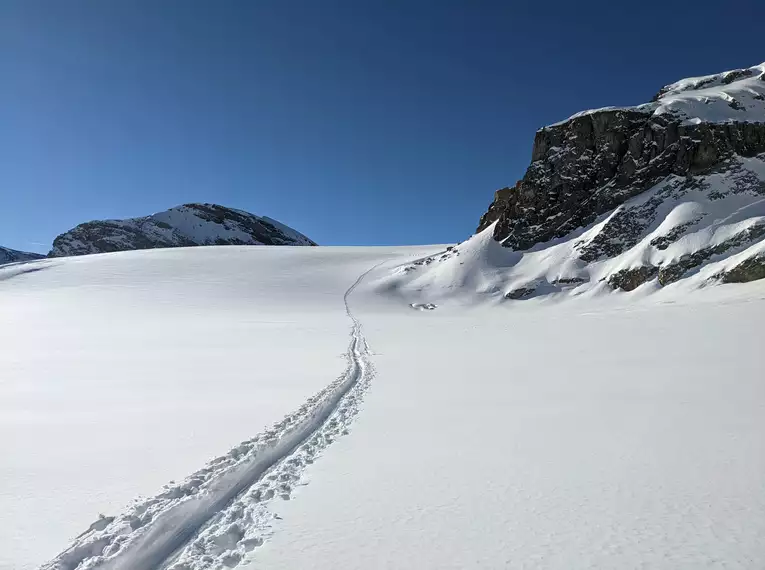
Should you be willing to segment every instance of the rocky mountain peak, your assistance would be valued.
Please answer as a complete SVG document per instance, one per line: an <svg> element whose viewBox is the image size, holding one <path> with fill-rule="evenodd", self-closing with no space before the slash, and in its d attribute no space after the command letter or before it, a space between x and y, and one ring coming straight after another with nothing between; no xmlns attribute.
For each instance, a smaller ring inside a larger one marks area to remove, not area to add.
<svg viewBox="0 0 765 570"><path fill-rule="evenodd" d="M55 238L49 257L54 257L141 249L211 245L316 245L313 241L295 230L271 218L258 216L244 211L208 203L190 203L144 217L116 220L91 221L79 225Z"/></svg>

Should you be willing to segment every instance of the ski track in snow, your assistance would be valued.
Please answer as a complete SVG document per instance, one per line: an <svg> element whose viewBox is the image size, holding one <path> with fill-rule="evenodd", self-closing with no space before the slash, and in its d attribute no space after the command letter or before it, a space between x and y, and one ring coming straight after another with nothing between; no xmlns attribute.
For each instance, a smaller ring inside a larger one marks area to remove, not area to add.
<svg viewBox="0 0 765 570"><path fill-rule="evenodd" d="M347 433L373 375L368 348L360 323L350 310L349 297L366 276L381 264L377 264L362 274L344 294L345 311L352 322L351 341L347 352L348 366L342 375L307 401L297 410L263 433L243 442L179 483L172 482L153 498L136 500L122 515L98 519L63 552L51 561L41 566L41 570L211 570L235 567L245 560L246 554L262 544L270 536L273 517L268 505L276 499L289 500L294 487L299 484L304 467L314 461L326 447L339 437Z"/></svg>

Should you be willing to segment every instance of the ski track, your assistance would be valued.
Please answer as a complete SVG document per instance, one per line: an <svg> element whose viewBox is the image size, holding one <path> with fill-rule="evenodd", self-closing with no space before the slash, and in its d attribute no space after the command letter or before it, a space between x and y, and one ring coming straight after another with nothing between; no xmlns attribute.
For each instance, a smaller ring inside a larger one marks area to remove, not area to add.
<svg viewBox="0 0 765 570"><path fill-rule="evenodd" d="M172 482L153 498L137 500L120 515L98 519L63 552L39 570L214 570L234 567L245 561L246 554L259 546L270 536L273 517L268 504L277 499L289 500L293 490L300 481L303 469L337 438L347 433L373 375L368 348L360 323L350 310L349 299L352 293L377 264L359 276L344 295L345 311L352 323L351 340L347 354L348 366L342 375L307 401L297 410L263 433L243 442L179 483Z"/></svg>

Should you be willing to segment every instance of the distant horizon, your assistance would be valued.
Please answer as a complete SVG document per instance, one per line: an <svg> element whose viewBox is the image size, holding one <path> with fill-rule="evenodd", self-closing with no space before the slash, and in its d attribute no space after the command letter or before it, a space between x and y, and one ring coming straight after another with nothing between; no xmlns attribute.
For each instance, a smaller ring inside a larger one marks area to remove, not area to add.
<svg viewBox="0 0 765 570"><path fill-rule="evenodd" d="M348 0L274 2L102 2L87 0L75 3L11 0L0 5L0 68L5 84L0 94L3 209L0 215L0 247L46 254L56 236L86 221L140 217L194 201L214 203L277 219L323 245L410 245L460 242L472 234L497 189L514 184L527 170L535 131L585 109L646 103L662 86L680 79L755 65L762 62L759 25L765 15L765 6L698 2L691 11L662 11L661 27L678 32L655 34L645 43L645 32L658 24L650 9L635 10L603 1L574 6L564 2L524 7L491 0L478 7L464 0L359 3ZM734 11L748 16L738 19L735 45L718 28ZM687 37L704 38L688 47Z"/></svg>
<svg viewBox="0 0 765 570"><path fill-rule="evenodd" d="M130 216L118 217L107 217L83 220L80 222L57 233L54 238L73 229L77 226L85 223L101 221L110 221L132 219L146 217L175 208L192 204L212 204L225 207L234 210L240 210L264 218L269 218L281 223L315 241L310 235L306 235L301 229L291 224L266 213L254 212L232 205L202 200L203 201L186 202L177 204L142 214ZM0 247L28 253L48 254L52 247L53 239L51 243L47 244L39 242L27 242L32 246L25 249L21 249L0 243ZM420 244L385 243L365 244L329 244L317 243L318 246L337 247L348 247L352 246L367 247L379 246L382 247L390 246L421 245L439 245L442 243L436 242L425 242ZM464 240L470 236L466 236L459 240L453 240L453 242L441 242L445 244Z"/></svg>

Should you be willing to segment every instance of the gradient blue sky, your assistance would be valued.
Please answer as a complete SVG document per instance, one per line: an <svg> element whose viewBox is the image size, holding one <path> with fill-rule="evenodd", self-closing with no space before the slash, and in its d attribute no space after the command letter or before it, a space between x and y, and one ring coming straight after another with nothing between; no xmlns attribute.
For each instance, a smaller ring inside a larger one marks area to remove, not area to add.
<svg viewBox="0 0 765 570"><path fill-rule="evenodd" d="M706 1L616 2L445 0L48 0L0 0L0 245L45 252L56 234L89 219L138 216L190 201L216 202L277 218L323 244L389 244L454 242L470 235L497 188L515 183L528 165L534 130L585 108L646 102L665 83L686 77L753 65L765 60L765 2Z"/></svg>

